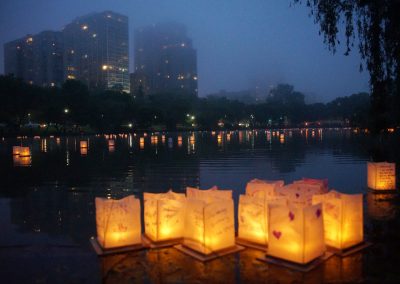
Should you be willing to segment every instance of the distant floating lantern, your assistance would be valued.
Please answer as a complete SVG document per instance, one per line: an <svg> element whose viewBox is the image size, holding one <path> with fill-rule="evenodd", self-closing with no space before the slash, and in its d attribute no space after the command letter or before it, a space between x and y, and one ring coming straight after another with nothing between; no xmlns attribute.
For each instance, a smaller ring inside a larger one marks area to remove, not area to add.
<svg viewBox="0 0 400 284"><path fill-rule="evenodd" d="M321 256L325 253L324 234L322 211L322 204L303 207L275 205L269 205L269 238L267 255L277 258L301 264L307 264Z"/></svg>
<svg viewBox="0 0 400 284"><path fill-rule="evenodd" d="M212 188L206 190L197 188L189 187L186 188L186 192L187 198L197 199L205 201L209 201L216 198L223 200L226 199L232 199L232 190L219 190L217 186L213 186Z"/></svg>
<svg viewBox="0 0 400 284"><path fill-rule="evenodd" d="M227 199L221 200L217 198L211 199L207 202L202 200L192 199L188 198L185 222L185 228L184 233L183 246L203 255L208 255L232 248L235 248L234 215L234 205L232 199Z"/></svg>
<svg viewBox="0 0 400 284"><path fill-rule="evenodd" d="M20 147L19 157L30 157L31 155L30 148L28 147Z"/></svg>
<svg viewBox="0 0 400 284"><path fill-rule="evenodd" d="M88 146L88 141L84 140L80 141L80 146L81 150L82 148L86 148L87 150Z"/></svg>
<svg viewBox="0 0 400 284"><path fill-rule="evenodd" d="M22 146L13 146L13 154L14 156L17 155L19 156L20 155L21 147Z"/></svg>
<svg viewBox="0 0 400 284"><path fill-rule="evenodd" d="M119 200L103 198L95 198L96 214L97 240L95 244L92 240L92 243L99 255L108 252L115 252L115 249L128 248L134 249L142 246L141 239L140 201L133 196L129 196Z"/></svg>
<svg viewBox="0 0 400 284"><path fill-rule="evenodd" d="M161 139L162 137L162 143L165 143L166 139L166 136L164 135L162 135Z"/></svg>
<svg viewBox="0 0 400 284"><path fill-rule="evenodd" d="M329 193L313 196L313 204L322 203L325 237L325 244L336 249L343 250L359 244L363 242L363 199L362 194L344 194L334 191L330 191Z"/></svg>
<svg viewBox="0 0 400 284"><path fill-rule="evenodd" d="M288 201L284 198L274 198L268 199L246 195L240 195L239 199L238 214L238 243L240 244L247 245L243 241L261 245L265 249L268 243L268 228L269 224L268 217L268 205L272 204L279 205L286 205Z"/></svg>
<svg viewBox="0 0 400 284"><path fill-rule="evenodd" d="M109 140L108 141L108 146L110 147L114 147L115 145L115 140L111 139Z"/></svg>
<svg viewBox="0 0 400 284"><path fill-rule="evenodd" d="M20 155L16 155L14 156L13 157L13 165L16 167L27 167L31 166L31 158L30 156L22 157L18 156Z"/></svg>
<svg viewBox="0 0 400 284"><path fill-rule="evenodd" d="M82 156L86 156L88 153L88 148L86 147L82 148L80 148L80 153Z"/></svg>
<svg viewBox="0 0 400 284"><path fill-rule="evenodd" d="M275 198L277 195L276 190L281 187L285 185L283 180L270 181L257 179L254 179L247 183L246 188L246 195L247 195L260 198L265 199Z"/></svg>
<svg viewBox="0 0 400 284"><path fill-rule="evenodd" d="M144 211L145 233L146 237L150 239L153 242L169 241L181 239L183 237L184 223L186 204L186 198L184 194L180 194L169 191L170 192L157 194L149 193L144 193ZM175 244L174 242L169 244Z"/></svg>
<svg viewBox="0 0 400 284"><path fill-rule="evenodd" d="M178 146L181 147L183 143L182 140L182 136L178 136L177 141Z"/></svg>
<svg viewBox="0 0 400 284"><path fill-rule="evenodd" d="M378 163L368 162L367 166L368 172L368 179L367 181L368 187L374 190L396 190L396 182L395 163L381 162Z"/></svg>

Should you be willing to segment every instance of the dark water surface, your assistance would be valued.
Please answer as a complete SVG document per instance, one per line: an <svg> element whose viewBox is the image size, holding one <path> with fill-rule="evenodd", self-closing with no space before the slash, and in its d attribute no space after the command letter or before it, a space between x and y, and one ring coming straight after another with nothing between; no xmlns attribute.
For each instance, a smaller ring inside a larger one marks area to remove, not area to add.
<svg viewBox="0 0 400 284"><path fill-rule="evenodd" d="M25 139L2 139L0 146L0 283L124 283L141 282L152 283L209 282L232 283L236 282L309 283L338 283L345 282L400 283L400 238L399 197L393 194L374 194L366 190L366 162L376 155L393 162L400 163L400 147L398 133L372 140L369 135L349 130L286 130L282 135L258 131L225 132L165 133L165 141L159 133L156 140L149 134L141 146L138 135L121 135L115 137L115 147L110 147L105 136ZM303 177L328 178L330 187L348 193L365 193L365 237L375 244L368 249L345 258L333 257L316 269L308 273L301 273L255 261L262 253L252 249L203 264L173 249L150 250L101 258L96 256L89 244L89 238L95 234L94 197L99 196L121 197L132 194L142 197L143 192L164 192L171 188L175 191L184 192L186 186L199 186L204 189L216 185L222 188L233 190L236 203L240 194L244 193L246 183L252 178L269 179L283 179L288 183ZM12 155L12 145L22 145L31 147L32 156L28 167L18 166ZM86 154L80 148L80 140L88 140L89 147Z"/></svg>

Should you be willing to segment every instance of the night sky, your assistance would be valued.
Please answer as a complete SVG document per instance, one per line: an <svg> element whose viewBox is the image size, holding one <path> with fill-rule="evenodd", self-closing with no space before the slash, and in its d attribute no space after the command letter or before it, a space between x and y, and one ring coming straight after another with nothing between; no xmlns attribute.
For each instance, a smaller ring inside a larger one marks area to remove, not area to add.
<svg viewBox="0 0 400 284"><path fill-rule="evenodd" d="M237 91L258 86L262 89L277 83L288 83L318 101L326 102L338 96L345 96L362 91L368 91L368 72L359 73L360 58L356 49L347 57L343 55L344 47L339 48L337 54L333 55L323 43L323 38L318 33L319 28L308 15L307 7L298 5L290 7L290 0L138 0L0 0L0 43L2 47L4 43L23 36L29 33L34 34L44 30L58 30L78 16L93 12L109 10L128 15L130 23L130 70L133 71L133 30L138 27L164 21L175 21L185 24L198 54L199 91L200 97L224 89L228 91ZM0 53L0 73L4 73L4 53Z"/></svg>

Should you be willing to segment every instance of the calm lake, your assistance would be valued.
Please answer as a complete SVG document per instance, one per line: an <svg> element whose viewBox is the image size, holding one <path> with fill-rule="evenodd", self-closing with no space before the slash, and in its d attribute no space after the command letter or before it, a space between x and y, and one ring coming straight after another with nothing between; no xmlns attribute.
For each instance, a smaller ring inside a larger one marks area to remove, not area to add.
<svg viewBox="0 0 400 284"><path fill-rule="evenodd" d="M374 282L400 283L400 238L399 197L394 194L374 194L366 189L367 173L366 163L376 156L400 164L400 140L397 132L374 140L370 135L351 129L309 129L305 130L265 131L249 131L177 133L139 134L127 134L108 137L103 136L6 139L0 140L0 275L1 283L128 283L137 282L153 283L208 282L212 283L269 282L278 283L305 282L309 283ZM347 193L364 193L365 238L373 243L372 247L345 258L333 257L313 271L306 273L295 272L281 267L263 263L256 260L263 253L250 249L203 264L171 248L156 250L148 250L126 254L98 258L89 244L89 238L96 234L94 200L97 196L118 198L133 194L141 198L143 192L165 192L169 189L183 193L187 185L206 188L216 185L222 189L233 189L236 207L239 195L244 193L246 183L253 178L266 179L282 179L289 183L302 177L319 178L328 178L330 188ZM12 145L30 146L32 157L19 162L12 154ZM88 149L81 149L80 141L88 141Z"/></svg>

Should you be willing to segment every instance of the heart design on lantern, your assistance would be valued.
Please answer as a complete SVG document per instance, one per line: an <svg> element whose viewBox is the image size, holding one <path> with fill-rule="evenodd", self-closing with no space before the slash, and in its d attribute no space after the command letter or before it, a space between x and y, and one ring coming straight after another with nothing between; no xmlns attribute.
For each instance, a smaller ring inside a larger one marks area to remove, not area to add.
<svg viewBox="0 0 400 284"><path fill-rule="evenodd" d="M296 198L299 198L300 194L298 193L296 193Z"/></svg>
<svg viewBox="0 0 400 284"><path fill-rule="evenodd" d="M274 229L273 234L278 240L279 240L282 234L283 233L279 231L275 231Z"/></svg>
<svg viewBox="0 0 400 284"><path fill-rule="evenodd" d="M294 213L290 211L288 217L289 215L290 221L293 221L295 217Z"/></svg>
<svg viewBox="0 0 400 284"><path fill-rule="evenodd" d="M321 214L321 209L317 209L316 211L316 215L318 219L319 218Z"/></svg>

